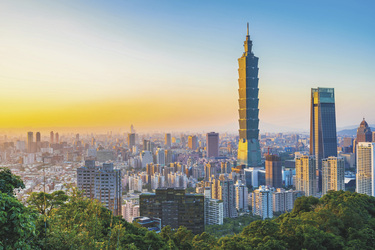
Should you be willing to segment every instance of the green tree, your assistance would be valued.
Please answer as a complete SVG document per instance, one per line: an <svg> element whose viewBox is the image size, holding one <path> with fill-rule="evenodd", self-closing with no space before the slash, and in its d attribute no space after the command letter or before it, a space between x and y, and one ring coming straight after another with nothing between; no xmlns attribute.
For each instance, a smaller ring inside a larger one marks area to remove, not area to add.
<svg viewBox="0 0 375 250"><path fill-rule="evenodd" d="M24 188L22 180L17 176L13 175L9 169L5 168L0 168L0 248L11 249L30 249L35 248L33 243L36 233L35 221L37 216L32 210L26 207L14 197L14 188Z"/></svg>
<svg viewBox="0 0 375 250"><path fill-rule="evenodd" d="M33 192L29 197L27 200L27 204L31 207L36 209L40 214L45 215L49 215L50 211L55 208L57 208L61 206L68 200L69 196L64 193L66 192L62 191L56 191L51 194L46 193L42 192L37 193Z"/></svg>
<svg viewBox="0 0 375 250"><path fill-rule="evenodd" d="M12 174L9 168L0 167L0 192L7 194L10 196L14 196L14 190L18 188L25 188L24 184L20 177Z"/></svg>

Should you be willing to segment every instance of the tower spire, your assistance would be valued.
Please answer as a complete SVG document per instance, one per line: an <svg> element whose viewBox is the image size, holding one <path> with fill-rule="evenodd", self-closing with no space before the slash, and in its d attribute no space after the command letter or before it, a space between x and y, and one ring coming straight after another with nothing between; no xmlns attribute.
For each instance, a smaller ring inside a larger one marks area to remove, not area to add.
<svg viewBox="0 0 375 250"><path fill-rule="evenodd" d="M247 22L247 36L249 36L249 22Z"/></svg>

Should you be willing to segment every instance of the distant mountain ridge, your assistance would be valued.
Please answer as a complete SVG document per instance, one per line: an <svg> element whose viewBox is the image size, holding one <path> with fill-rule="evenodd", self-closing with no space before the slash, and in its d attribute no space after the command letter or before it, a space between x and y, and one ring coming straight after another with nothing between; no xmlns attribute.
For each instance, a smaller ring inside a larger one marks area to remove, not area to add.
<svg viewBox="0 0 375 250"><path fill-rule="evenodd" d="M337 135L340 136L356 136L357 130L357 129L359 126L355 127L357 128L350 129L344 129L337 132ZM371 127L370 125L371 131L375 132L375 127Z"/></svg>

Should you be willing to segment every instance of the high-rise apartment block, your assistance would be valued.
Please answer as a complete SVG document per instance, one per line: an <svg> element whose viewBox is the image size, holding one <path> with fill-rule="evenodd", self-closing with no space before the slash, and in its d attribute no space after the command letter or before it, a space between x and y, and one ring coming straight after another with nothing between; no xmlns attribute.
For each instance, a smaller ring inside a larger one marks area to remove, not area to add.
<svg viewBox="0 0 375 250"><path fill-rule="evenodd" d="M211 177L211 189L212 197L213 199L217 199L223 201L223 208L224 218L228 218L226 217L232 218L237 217L237 214L235 198L235 191L234 182L233 180L228 178L228 176L221 174L218 178L212 179Z"/></svg>
<svg viewBox="0 0 375 250"><path fill-rule="evenodd" d="M236 209L239 211L245 211L245 213L248 209L248 189L246 185L244 184L243 184L239 179L235 185L236 205Z"/></svg>
<svg viewBox="0 0 375 250"><path fill-rule="evenodd" d="M135 203L132 201L128 201L123 205L122 206L122 216L127 222L132 223L132 222L135 217L139 217L140 212L139 211L139 204Z"/></svg>
<svg viewBox="0 0 375 250"><path fill-rule="evenodd" d="M261 219L272 218L273 216L273 197L272 195L273 191L267 187L265 186L260 186L258 190L257 188L252 194L252 209L253 215L257 215L261 217L263 218Z"/></svg>
<svg viewBox="0 0 375 250"><path fill-rule="evenodd" d="M340 157L329 157L327 158L322 160L322 169L323 167L322 174L323 179L322 182L322 195L326 194L329 190L333 190L336 191L341 190L345 190L345 163L344 158Z"/></svg>
<svg viewBox="0 0 375 250"><path fill-rule="evenodd" d="M295 200L299 197L304 196L304 192L303 191L289 190L285 190L281 188L279 188L274 191L272 195L273 197L273 212L288 212L292 210L293 209Z"/></svg>
<svg viewBox="0 0 375 250"><path fill-rule="evenodd" d="M107 208L114 212L115 216L121 215L122 191L121 174L121 170L117 170L113 168L113 163L106 164L105 162L102 166L95 166L95 161L91 160L85 161L85 166L77 168L77 187L82 190L84 195L89 198L99 200Z"/></svg>
<svg viewBox="0 0 375 250"><path fill-rule="evenodd" d="M249 35L249 26L247 26L247 35L244 44L244 52L241 58L238 59L239 69L238 68L239 77L238 81L239 85L239 134L238 157L238 164L248 167L256 167L261 165L261 157L259 141L259 111L258 107L259 103L258 95L259 93L258 84L259 80L258 75L258 57L254 56L252 49L252 42Z"/></svg>
<svg viewBox="0 0 375 250"><path fill-rule="evenodd" d="M295 184L296 190L300 191L304 191L306 196L316 196L317 191L316 165L316 161L314 156L300 155L295 157L295 163L296 173L295 180Z"/></svg>
<svg viewBox="0 0 375 250"><path fill-rule="evenodd" d="M375 178L374 180L375 174L375 143L364 142L360 142L357 146L357 163L356 186L356 192L369 195L370 196L375 196Z"/></svg>
<svg viewBox="0 0 375 250"><path fill-rule="evenodd" d="M334 88L311 88L311 107L310 130L310 155L314 155L316 160L316 168L318 175L318 188L321 192L322 186L322 159L332 156L337 156L337 143L336 126L335 103Z"/></svg>
<svg viewBox="0 0 375 250"><path fill-rule="evenodd" d="M165 159L166 161L165 157L166 159L165 154L165 150L160 148L158 150L157 148L156 155L156 160L157 164L162 165L160 166L165 166L166 162Z"/></svg>
<svg viewBox="0 0 375 250"><path fill-rule="evenodd" d="M183 226L190 230L195 234L201 234L204 230L204 194L186 194L185 189L175 188L158 188L155 193L144 193L140 195L140 215L143 216L160 218L161 220L162 228L168 225L173 229L177 229L181 226Z"/></svg>
<svg viewBox="0 0 375 250"><path fill-rule="evenodd" d="M165 144L166 148L171 148L172 144L171 134L170 133L166 133L165 136Z"/></svg>
<svg viewBox="0 0 375 250"><path fill-rule="evenodd" d="M279 188L283 187L282 186L282 166L280 157L279 157L275 155L268 155L267 154L265 163L266 177L266 185L270 187Z"/></svg>
<svg viewBox="0 0 375 250"><path fill-rule="evenodd" d="M206 199L205 202L205 212L204 210L205 216L205 225L222 225L223 223L223 202L219 200L215 199Z"/></svg>
<svg viewBox="0 0 375 250"><path fill-rule="evenodd" d="M209 178L215 178L217 173L216 174L217 170L216 172L216 167L215 163L211 162L209 163L207 163L204 168L205 176L205 180L208 181L211 179Z"/></svg>
<svg viewBox="0 0 375 250"><path fill-rule="evenodd" d="M218 157L219 155L219 134L214 132L211 132L206 134L206 139L207 157Z"/></svg>

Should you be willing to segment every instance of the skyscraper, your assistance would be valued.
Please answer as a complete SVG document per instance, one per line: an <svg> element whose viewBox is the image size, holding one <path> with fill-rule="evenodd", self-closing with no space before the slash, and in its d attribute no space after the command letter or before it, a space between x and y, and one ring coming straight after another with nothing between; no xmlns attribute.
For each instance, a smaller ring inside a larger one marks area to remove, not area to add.
<svg viewBox="0 0 375 250"><path fill-rule="evenodd" d="M194 150L196 150L198 146L198 141L197 136L193 135L195 136L189 136L188 139L188 145L189 149Z"/></svg>
<svg viewBox="0 0 375 250"><path fill-rule="evenodd" d="M42 133L38 132L36 134L36 140L37 144L39 142L41 142L41 134Z"/></svg>
<svg viewBox="0 0 375 250"><path fill-rule="evenodd" d="M327 158L322 160L322 169L323 167L322 176L323 177L322 184L322 195L326 194L329 190L333 190L336 191L341 190L345 190L345 163L344 158L340 157L329 157Z"/></svg>
<svg viewBox="0 0 375 250"><path fill-rule="evenodd" d="M282 186L282 169L281 160L278 156L274 155L268 155L267 154L265 163L266 175L266 185L270 187L279 188L283 187Z"/></svg>
<svg viewBox="0 0 375 250"><path fill-rule="evenodd" d="M295 165L296 171L295 184L296 190L300 191L304 191L306 196L315 196L316 194L316 188L317 184L316 175L316 163L315 158L314 156L300 155L295 158Z"/></svg>
<svg viewBox="0 0 375 250"><path fill-rule="evenodd" d="M58 143L59 143L59 134L60 133L56 132L55 137L55 142Z"/></svg>
<svg viewBox="0 0 375 250"><path fill-rule="evenodd" d="M207 157L218 157L219 155L219 134L214 132L209 132L211 133L207 133L206 136Z"/></svg>
<svg viewBox="0 0 375 250"><path fill-rule="evenodd" d="M133 146L135 146L135 137L136 137L135 133L129 133L128 136L128 146L130 150L131 148L132 150Z"/></svg>
<svg viewBox="0 0 375 250"><path fill-rule="evenodd" d="M310 155L314 155L316 160L316 168L318 176L318 189L322 191L322 176L321 172L322 168L322 159L332 156L337 156L337 143L336 126L335 105L334 88L311 88L311 107L310 130Z"/></svg>
<svg viewBox="0 0 375 250"><path fill-rule="evenodd" d="M247 24L247 34L244 46L245 51L240 59L238 59L239 69L238 68L239 76L239 135L238 158L238 164L247 166L248 167L255 167L261 165L261 156L259 142L259 111L258 106L259 102L258 95L259 90L258 87L258 57L255 57L252 51L252 42L249 35L249 24Z"/></svg>
<svg viewBox="0 0 375 250"><path fill-rule="evenodd" d="M54 142L54 133L52 130L50 133L50 143L53 144Z"/></svg>
<svg viewBox="0 0 375 250"><path fill-rule="evenodd" d="M28 144L27 152L29 153L33 153L33 132L28 132L27 135L27 146Z"/></svg>
<svg viewBox="0 0 375 250"><path fill-rule="evenodd" d="M370 196L375 196L375 143L365 142L360 142L357 146L357 163L356 186L356 192L369 195Z"/></svg>
<svg viewBox="0 0 375 250"><path fill-rule="evenodd" d="M166 133L165 136L165 144L166 148L171 148L171 134L170 133Z"/></svg>
<svg viewBox="0 0 375 250"><path fill-rule="evenodd" d="M363 142L372 142L372 133L371 129L368 125L364 118L363 117L363 121L360 124L360 125L357 130L357 136L356 143Z"/></svg>

